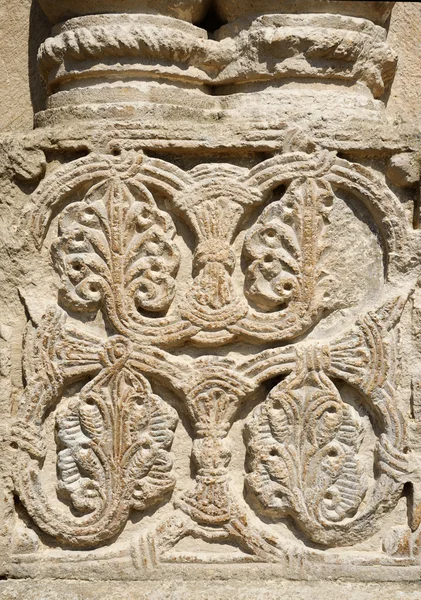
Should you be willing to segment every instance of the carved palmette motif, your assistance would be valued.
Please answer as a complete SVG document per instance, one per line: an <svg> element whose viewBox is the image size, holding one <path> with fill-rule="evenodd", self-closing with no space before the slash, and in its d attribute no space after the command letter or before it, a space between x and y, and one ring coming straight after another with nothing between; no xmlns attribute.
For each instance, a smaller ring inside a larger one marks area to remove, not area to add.
<svg viewBox="0 0 421 600"><path fill-rule="evenodd" d="M163 211L158 211L146 189L138 189L139 199L135 200L128 187L118 179L111 179L93 188L83 202L69 207L60 219L60 239L54 248L55 263L63 274L63 295L72 308L88 311L97 308L101 301L110 306L116 294L122 297L123 310L131 315L137 310L159 311L166 309L173 299L175 290L174 279L179 263L178 248L172 241L175 231L169 217ZM110 309L110 317L116 310ZM121 281L119 289L114 287ZM130 306L130 300L135 306Z"/></svg>
<svg viewBox="0 0 421 600"><path fill-rule="evenodd" d="M171 445L177 420L174 411L152 392L148 383L144 378L123 367L117 374L103 371L87 386L83 389L78 399L57 415L57 431L60 450L58 454L59 490L68 496L76 509L83 512L104 510L109 498L120 494L122 502L138 510L144 510L153 500L157 500L174 486L174 479L171 474L172 462L167 451Z"/></svg>
<svg viewBox="0 0 421 600"><path fill-rule="evenodd" d="M278 516L292 515L313 541L318 541L317 532L354 515L363 500L367 490L367 484L358 457L362 434L362 425L352 407L344 403L332 382L322 371L303 365L302 371L283 384L279 384L272 392L265 403L254 414L247 427L252 474L248 478L248 484L262 500L264 504Z"/></svg>
<svg viewBox="0 0 421 600"><path fill-rule="evenodd" d="M327 218L333 202L333 194L329 184L322 180L306 179L293 182L282 200L272 203L259 218L256 224L247 234L244 250L251 263L246 272L246 295L263 309L273 309L290 305L295 306L297 310L308 309L315 299L316 286L327 273L322 270L321 256L325 246L323 242L323 231L328 222Z"/></svg>
<svg viewBox="0 0 421 600"><path fill-rule="evenodd" d="M337 158L330 152L319 150L313 153L293 152L267 160L250 170L225 164L201 165L186 172L164 161L129 152L120 156L90 155L65 166L44 182L34 196L36 205L30 225L40 245L52 216L64 202L71 202L60 218L58 242L53 247L54 264L62 279L62 298L74 310L96 311L101 308L117 332L131 338L161 346L181 344L192 338L197 345L213 345L241 339L257 343L292 339L316 323L328 305L333 279L325 259L329 214L334 197L331 185L358 195L381 220L387 235L388 252L396 252L404 235L401 223L392 216L400 210L388 189L368 170ZM165 198L174 211L192 229L195 239L191 285L182 299L174 299L180 257L175 238L175 228L170 215L157 207L154 197L157 193ZM234 285L232 274L242 266L231 247L251 209L271 199L271 194L281 185L287 185L286 193L267 207L246 235L243 254L246 261L245 294Z"/></svg>
<svg viewBox="0 0 421 600"><path fill-rule="evenodd" d="M49 534L69 545L90 546L98 544L115 535L125 525L131 509L144 510L173 488L175 482L172 472L172 460L169 454L177 421L176 412L153 393L147 380L127 363L131 348L122 336L111 337L106 343L65 326L59 314L52 312L47 314L40 330L35 334L29 330L25 363L28 385L20 421L13 427L16 442L24 452L20 455L16 481L18 490L37 524ZM77 395L59 407L56 414L57 445L58 495L69 500L76 513L72 515L56 504L42 492L42 467L46 455L44 427L48 412L61 396L64 384L97 373L93 378Z"/></svg>
<svg viewBox="0 0 421 600"><path fill-rule="evenodd" d="M16 448L15 489L35 525L67 547L94 547L106 543L123 529L132 511L143 511L164 499L172 502L172 509L154 529L142 534L139 547L155 561L170 559L171 548L186 535L234 542L258 560L279 561L283 542L261 529L252 513L275 520L292 519L307 539L326 546L353 544L371 535L384 514L397 505L407 476L404 420L398 406L398 392L395 380L394 335L409 289L359 319L354 326L321 344L302 338L329 310L335 278L326 259L333 207L338 189L359 199L381 227L388 270L392 273L405 240L402 210L395 197L372 171L338 157L332 152L316 148L308 152L296 151L277 155L249 169L223 163L198 165L187 172L169 162L132 151L118 155L92 154L65 165L47 177L33 195L31 226L39 248L56 213L58 237L50 246L53 265L60 278L60 308L52 308L26 336L25 365L26 389L12 434ZM270 393L247 415L244 439L246 450L245 498L234 491L230 469L232 425L262 383L281 377ZM178 420L175 405L184 416L191 436L192 481L172 497L175 480L170 451ZM246 353L218 353L217 347L235 341L273 347ZM362 406L353 406L339 393L338 380L358 390ZM44 487L44 469L57 469L56 498L51 499ZM85 320L98 318L101 311L104 324L103 338L88 332ZM186 225L192 234L191 258L180 241ZM369 430L373 442L371 467L362 454ZM54 443L58 460L53 466L46 448ZM196 358L182 351L190 343L200 349ZM167 394L155 394L155 382L167 389Z"/></svg>
<svg viewBox="0 0 421 600"><path fill-rule="evenodd" d="M81 201L67 207L60 218L58 242L53 247L54 262L62 280L62 295L66 304L76 311L97 311L102 305L116 330L123 331L140 322L142 311L157 312L167 310L175 294L175 278L179 265L179 250L174 242L175 228L169 216L157 208L153 198L147 188L132 176L129 168L122 177L112 173L93 186Z"/></svg>
<svg viewBox="0 0 421 600"><path fill-rule="evenodd" d="M365 537L385 509L397 502L407 471L407 460L404 453L405 431L403 416L396 406L397 393L393 383L393 373L386 341L387 333L395 317L396 304L392 303L375 315L367 315L356 328L329 346L304 348L298 355L295 370L271 391L265 402L253 411L246 424L246 442L248 450L248 467L247 484L250 491L274 518L291 517L297 525L312 541L322 544L347 545ZM332 379L340 379L359 389L365 400L365 410L371 417L371 423L383 430L378 440L373 471L378 473L377 480L369 482L370 472L365 472L360 457L361 444L367 432L356 408L343 401Z"/></svg>

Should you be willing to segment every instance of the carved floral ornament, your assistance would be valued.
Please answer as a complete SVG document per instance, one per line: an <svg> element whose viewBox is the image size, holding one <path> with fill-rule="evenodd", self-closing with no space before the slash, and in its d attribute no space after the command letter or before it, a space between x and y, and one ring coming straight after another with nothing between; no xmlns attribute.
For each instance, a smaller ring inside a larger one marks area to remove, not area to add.
<svg viewBox="0 0 421 600"><path fill-rule="evenodd" d="M201 537L209 542L234 541L255 561L278 562L286 552L281 535L267 531L263 521L292 522L307 540L324 547L348 546L370 537L397 503L408 476L406 429L396 379L396 350L399 320L411 289L394 290L394 280L407 240L404 214L398 200L374 171L339 157L333 152L314 147L310 152L286 151L247 169L226 163L200 164L189 171L139 152L124 151L119 155L91 154L58 168L42 182L32 197L31 229L38 249L47 243L60 283L59 303L51 307L36 328L28 326L25 342L25 393L13 431L16 456L14 475L15 490L35 525L66 548L94 548L111 540L123 530L131 514L162 504L168 508L155 526L145 528L132 538L131 555L136 566L170 560L173 547L185 536ZM342 191L364 206L378 227L386 269L384 292L377 305L327 340L304 336L331 312L336 280L325 257L335 201ZM173 493L177 460L170 451L180 418L187 420L191 437L192 479L185 489ZM230 430L245 409L247 414L243 428L245 453L244 496L232 484ZM47 449L53 437L56 450L56 498L46 489L44 471L52 466ZM353 406L340 395L340 381L356 391L361 405ZM94 335L86 325L87 317L104 319L104 336ZM370 465L360 452L367 439L374 439ZM272 389L257 404L250 400L272 380ZM230 353L231 343L240 341L247 350ZM193 244L181 244L185 230L193 235ZM57 227L57 238L51 242L47 230Z"/></svg>

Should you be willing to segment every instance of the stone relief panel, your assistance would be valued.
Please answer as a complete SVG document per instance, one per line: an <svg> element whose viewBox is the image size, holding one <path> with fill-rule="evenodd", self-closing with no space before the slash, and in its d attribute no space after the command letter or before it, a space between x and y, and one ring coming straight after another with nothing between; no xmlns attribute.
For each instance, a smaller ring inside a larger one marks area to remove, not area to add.
<svg viewBox="0 0 421 600"><path fill-rule="evenodd" d="M335 340L310 344L304 341L238 356L234 360L213 354L212 348L243 340L254 345L293 340L323 319L323 311L334 310L337 279L324 257L336 189L358 190L368 210L379 218L379 229L384 235L388 270L393 271L397 247L405 243L402 210L397 200L377 176L328 152L286 153L262 162L250 170L226 164L202 164L186 172L165 161L130 152L117 157L90 155L58 169L41 183L34 195L30 224L37 246L43 241L53 213L57 212L57 238L50 247L52 263L60 278L59 305L48 310L37 330L28 329L25 356L26 395L13 434L20 453L15 479L20 500L42 530L71 546L82 547L107 541L123 528L131 510L141 511L170 493L174 486L170 449L178 419L175 409L153 393L148 378L158 378L166 387L175 389L193 430L192 455L196 473L191 488L172 500L185 529L200 526L206 539L206 526L221 527L221 536L239 538L252 553L277 556L262 540L256 549L245 524L246 505L230 491L229 431L239 408L259 384L278 375L287 376L250 414L245 425L246 469L245 485L274 519L291 517L312 541L328 545L347 545L370 535L377 520L398 502L408 468L405 453L404 419L395 404L393 351L388 351L388 336L395 329L409 292L368 313ZM346 381L361 392L362 409L369 418L371 432L377 424L374 465L365 473L358 454L366 432L357 410L342 400L334 380ZM43 490L43 462L48 445L44 426L54 405L57 461L56 508ZM171 207L187 226L193 240L190 274L183 267ZM237 255L232 248L246 211L258 206L258 216L246 231L241 251ZM83 320L101 311L107 338L100 339L84 331ZM192 343L207 350L191 362L181 350ZM63 401L68 385L88 379L77 394ZM239 260L243 259L243 286L231 277ZM169 211L159 209L153 195L167 196ZM286 188L280 199L271 201L271 191L283 184ZM174 301L177 285L185 290L179 303ZM181 345L176 361L167 351ZM164 527L174 528L173 517Z"/></svg>
<svg viewBox="0 0 421 600"><path fill-rule="evenodd" d="M418 162L416 139L405 138L388 123L381 98L393 79L397 56L387 43L385 25L394 3L316 1L311 12L300 2L224 3L157 3L156 7L137 0L117 14L114 2L42 2L41 6L56 28L39 50L39 67L48 85L49 105L37 118L37 129L25 141L4 143L5 177L10 183L23 175L31 184L20 185L25 202L16 220L24 238L27 280L16 281L26 312L22 332L22 382L10 404L8 488L11 505L8 570L14 576L66 577L76 565L81 575L107 579L114 567L122 580L175 571L199 578L205 564L221 569L257 568L278 577L302 577L306 569L320 577L418 578L420 542L419 505L419 269L420 246L413 172ZM213 34L203 27L205 14L221 21Z"/></svg>

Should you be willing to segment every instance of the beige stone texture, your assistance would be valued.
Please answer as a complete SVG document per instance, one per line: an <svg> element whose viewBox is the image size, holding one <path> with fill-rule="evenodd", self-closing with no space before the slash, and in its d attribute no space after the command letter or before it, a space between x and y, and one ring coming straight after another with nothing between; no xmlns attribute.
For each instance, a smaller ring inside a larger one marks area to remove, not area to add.
<svg viewBox="0 0 421 600"><path fill-rule="evenodd" d="M37 3L33 3L29 0L20 1L16 0L9 0L0 3L0 72L2 84L2 96L0 120L0 130L9 131L28 131L32 129L34 110L39 110L45 100L45 92L37 69L36 60L38 45L49 33L48 23Z"/></svg>
<svg viewBox="0 0 421 600"><path fill-rule="evenodd" d="M421 599L421 217L420 213L421 139L419 94L421 9L418 3L250 0L156 0L35 0L31 3L11 1L0 5L2 104L0 150L0 600L92 599L270 599L280 598Z"/></svg>
<svg viewBox="0 0 421 600"><path fill-rule="evenodd" d="M0 63L2 87L2 105L0 126L2 130L32 129L33 112L30 100L27 53L29 25L29 2L17 2L2 2L0 9Z"/></svg>
<svg viewBox="0 0 421 600"><path fill-rule="evenodd" d="M417 41L421 18L421 8L418 2L402 2L396 4L390 23L388 38L392 47L399 49L399 59L397 71L387 104L388 113L399 121L412 120L419 121L419 98L418 94L421 63L421 49Z"/></svg>

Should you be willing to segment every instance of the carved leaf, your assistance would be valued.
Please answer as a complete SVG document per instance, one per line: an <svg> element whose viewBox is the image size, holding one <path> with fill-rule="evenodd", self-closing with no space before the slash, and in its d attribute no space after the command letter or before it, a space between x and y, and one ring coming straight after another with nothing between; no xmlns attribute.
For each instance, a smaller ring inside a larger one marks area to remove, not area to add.
<svg viewBox="0 0 421 600"><path fill-rule="evenodd" d="M153 394L146 380L125 367L121 369L110 367L83 389L78 400L58 413L57 420L59 441L62 448L58 454L59 490L69 497L75 509L80 511L105 510L105 502L115 495L122 505L132 506L140 510L158 499L160 495L173 487L174 481L171 472L172 462L168 454L177 422L176 413L157 396Z"/></svg>
<svg viewBox="0 0 421 600"><path fill-rule="evenodd" d="M294 181L282 199L271 204L263 212L256 223L247 234L244 246L244 254L250 263L246 272L246 296L263 310L283 309L287 307L307 306L314 301L315 289L321 275L319 261L325 247L323 237L326 219L330 209L333 197L329 184L322 180L308 179Z"/></svg>
<svg viewBox="0 0 421 600"><path fill-rule="evenodd" d="M162 311L168 308L174 296L175 290L174 280L179 266L179 252L173 241L175 230L170 217L158 209L151 195L143 185L133 180L125 182L117 174L93 186L81 201L66 208L60 218L59 239L53 247L53 259L62 279L62 294L65 301L73 309L83 311L96 311L103 306L117 329L138 311Z"/></svg>
<svg viewBox="0 0 421 600"><path fill-rule="evenodd" d="M257 407L247 423L248 459L249 466L248 485L263 505L278 517L292 516L297 523L313 541L321 542L320 531L353 516L359 508L367 490L367 483L358 458L362 429L356 411L342 401L336 389L323 371L310 370L289 378L274 388L264 405Z"/></svg>

